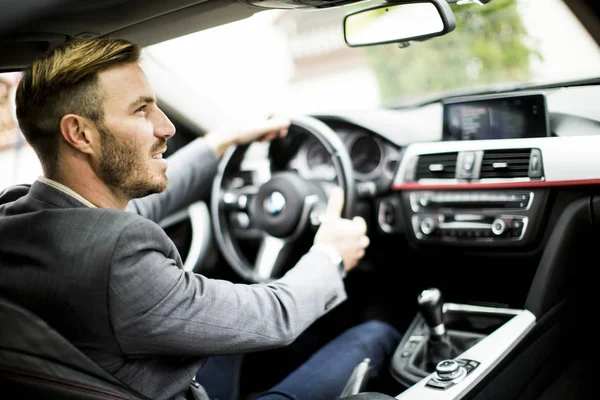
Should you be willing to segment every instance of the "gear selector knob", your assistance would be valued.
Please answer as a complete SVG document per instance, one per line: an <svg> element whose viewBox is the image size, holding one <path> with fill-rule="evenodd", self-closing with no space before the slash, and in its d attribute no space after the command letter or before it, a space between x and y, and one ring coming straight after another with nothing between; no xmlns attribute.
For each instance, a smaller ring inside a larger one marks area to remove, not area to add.
<svg viewBox="0 0 600 400"><path fill-rule="evenodd" d="M428 288L430 289L423 290L418 297L418 303L422 314L429 328L431 335L440 337L445 335L446 332L443 320L443 312L442 310L443 306L442 293L436 288Z"/></svg>

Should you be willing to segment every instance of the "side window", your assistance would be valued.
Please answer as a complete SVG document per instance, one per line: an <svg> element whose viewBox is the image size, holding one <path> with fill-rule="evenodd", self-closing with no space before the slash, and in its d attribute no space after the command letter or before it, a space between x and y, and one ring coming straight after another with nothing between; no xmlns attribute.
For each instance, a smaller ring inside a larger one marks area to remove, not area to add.
<svg viewBox="0 0 600 400"><path fill-rule="evenodd" d="M20 73L0 73L0 191L9 186L22 183L32 183L42 172L40 164L33 150L25 140L18 126L15 113L15 104L14 99L16 88L20 78Z"/></svg>

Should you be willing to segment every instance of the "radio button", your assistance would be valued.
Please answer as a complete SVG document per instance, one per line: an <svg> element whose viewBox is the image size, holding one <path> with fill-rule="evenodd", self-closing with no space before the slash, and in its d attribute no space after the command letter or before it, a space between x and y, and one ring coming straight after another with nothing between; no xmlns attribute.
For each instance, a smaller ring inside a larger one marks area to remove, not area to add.
<svg viewBox="0 0 600 400"><path fill-rule="evenodd" d="M435 231L436 227L436 223L434 219L431 217L426 217L421 221L420 225L420 229L423 234L427 236L431 234Z"/></svg>
<svg viewBox="0 0 600 400"><path fill-rule="evenodd" d="M501 236L502 235L506 232L507 228L507 226L506 222L502 219L498 218L493 221L491 228L493 234L497 236Z"/></svg>

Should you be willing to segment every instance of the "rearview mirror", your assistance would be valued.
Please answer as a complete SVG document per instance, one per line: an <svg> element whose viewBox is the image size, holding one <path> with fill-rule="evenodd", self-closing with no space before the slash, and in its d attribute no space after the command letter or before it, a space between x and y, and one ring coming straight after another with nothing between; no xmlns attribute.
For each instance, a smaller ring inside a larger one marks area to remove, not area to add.
<svg viewBox="0 0 600 400"><path fill-rule="evenodd" d="M446 0L422 0L400 3L392 3L380 5L348 14L344 19L344 38L347 44L351 47L398 42L404 42L414 40L422 40L451 32L456 26L454 15Z"/></svg>

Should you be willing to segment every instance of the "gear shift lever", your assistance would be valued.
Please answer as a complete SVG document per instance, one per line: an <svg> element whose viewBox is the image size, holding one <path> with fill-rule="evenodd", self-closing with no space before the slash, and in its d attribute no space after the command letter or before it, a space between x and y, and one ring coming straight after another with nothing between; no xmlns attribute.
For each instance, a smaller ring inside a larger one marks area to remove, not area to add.
<svg viewBox="0 0 600 400"><path fill-rule="evenodd" d="M426 370L432 372L440 361L453 358L453 348L447 335L443 319L443 301L441 292L435 288L423 290L418 297L418 303L423 317L429 329L429 334L424 361Z"/></svg>
<svg viewBox="0 0 600 400"><path fill-rule="evenodd" d="M431 288L422 291L418 298L418 303L422 314L429 329L431 336L442 337L446 334L445 326L443 320L443 301L441 292L435 288Z"/></svg>

